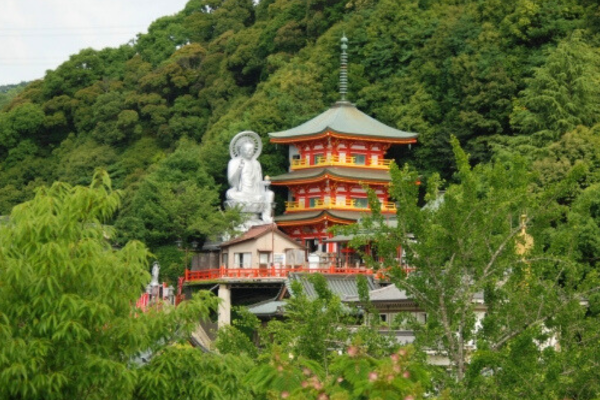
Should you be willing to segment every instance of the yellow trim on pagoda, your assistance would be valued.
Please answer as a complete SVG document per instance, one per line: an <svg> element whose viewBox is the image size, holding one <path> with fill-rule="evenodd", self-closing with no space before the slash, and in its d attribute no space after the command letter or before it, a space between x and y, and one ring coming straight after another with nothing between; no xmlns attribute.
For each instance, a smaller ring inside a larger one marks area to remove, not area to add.
<svg viewBox="0 0 600 400"><path fill-rule="evenodd" d="M358 164L356 161L357 157L349 156L342 157L338 155L330 155L326 156L317 157L315 164L310 164L306 158L300 159L292 159L290 165L292 170L322 167L329 166L357 167L361 168L378 169L389 170L391 163L394 161L390 159L378 159L376 164Z"/></svg>
<svg viewBox="0 0 600 400"><path fill-rule="evenodd" d="M364 211L371 210L370 207L358 207L356 199L347 199L343 200L331 199L317 199L313 206L306 207L304 201L289 201L285 202L286 208L286 212L310 211L315 210L330 210L332 209L342 211ZM383 202L381 205L381 212L397 212L396 204L393 202Z"/></svg>

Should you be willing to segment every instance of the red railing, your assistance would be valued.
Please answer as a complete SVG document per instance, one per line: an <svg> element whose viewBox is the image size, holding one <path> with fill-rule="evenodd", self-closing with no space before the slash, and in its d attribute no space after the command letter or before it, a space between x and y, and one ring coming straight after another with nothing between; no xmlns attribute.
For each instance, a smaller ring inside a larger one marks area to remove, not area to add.
<svg viewBox="0 0 600 400"><path fill-rule="evenodd" d="M251 268L228 268L222 267L218 269L203 270L195 271L185 270L185 281L207 281L228 278L254 279L267 278L286 278L289 273L310 273L333 274L351 274L374 275L373 270L365 268L340 268L332 266L328 268L285 267Z"/></svg>
<svg viewBox="0 0 600 400"><path fill-rule="evenodd" d="M136 302L136 308L141 309L142 312L145 312L147 308L149 303L150 297L148 293L143 293L140 297Z"/></svg>

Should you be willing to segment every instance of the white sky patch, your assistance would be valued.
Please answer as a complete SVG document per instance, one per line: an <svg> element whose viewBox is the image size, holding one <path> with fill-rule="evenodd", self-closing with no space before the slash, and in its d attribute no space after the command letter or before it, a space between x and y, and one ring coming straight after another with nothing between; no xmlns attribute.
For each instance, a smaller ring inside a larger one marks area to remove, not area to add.
<svg viewBox="0 0 600 400"><path fill-rule="evenodd" d="M108 47L116 47L127 43L139 33L145 33L152 22L161 17L176 14L185 7L187 0L0 0L0 85L11 84L43 78L47 70L53 70L82 49L91 48L98 50Z"/></svg>

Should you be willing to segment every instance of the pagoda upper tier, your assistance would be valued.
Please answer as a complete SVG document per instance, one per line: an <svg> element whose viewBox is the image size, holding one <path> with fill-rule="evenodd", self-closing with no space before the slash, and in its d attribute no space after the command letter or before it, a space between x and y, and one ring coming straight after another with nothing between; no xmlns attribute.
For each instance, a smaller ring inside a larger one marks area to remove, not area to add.
<svg viewBox="0 0 600 400"><path fill-rule="evenodd" d="M388 126L365 114L348 101L338 101L331 108L310 120L296 127L284 131L269 133L272 143L290 144L329 137L334 138L355 139L367 141L384 142L391 144L408 144L415 143L418 134L404 131Z"/></svg>

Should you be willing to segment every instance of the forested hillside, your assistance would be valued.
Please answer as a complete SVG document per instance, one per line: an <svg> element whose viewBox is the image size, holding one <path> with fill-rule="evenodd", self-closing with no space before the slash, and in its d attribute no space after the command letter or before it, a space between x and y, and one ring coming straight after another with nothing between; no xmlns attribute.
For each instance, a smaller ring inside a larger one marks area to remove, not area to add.
<svg viewBox="0 0 600 400"><path fill-rule="evenodd" d="M0 216L0 249L0 343L0 398L235 399L598 399L600 394L600 273L600 4L585 0L190 0L182 12L158 20L133 42L99 51L83 50L38 81L0 93ZM167 312L131 312L141 288L151 277L144 271L151 256L161 260L161 277L173 281L181 272L185 252L174 245L203 239L236 224L236 215L221 210L229 141L237 132L251 128L262 136L265 145L261 160L265 174L275 175L287 170L286 149L269 144L267 132L288 129L318 114L337 100L341 35L349 37L349 97L361 110L392 126L420 133L418 145L393 152L399 166L392 164L390 192L398 206L397 224L386 224L378 212L338 231L355 234L355 245L370 243L373 252L362 255L426 313L425 323L398 314L393 322L381 322L369 299L366 282L359 284L360 308L351 309L327 289L325 279L315 275L316 300L293 288L284 319L264 324L244 310L235 310L233 325L220 331L216 353L205 354L184 344L200 317L214 314L217 301L204 293ZM398 348L397 337L380 335L380 327L415 331L413 346ZM424 362L430 356L447 356L449 364L441 369ZM484 317L476 319L476 300L486 308ZM402 266L397 258L399 244L403 250Z"/></svg>
<svg viewBox="0 0 600 400"><path fill-rule="evenodd" d="M7 214L14 205L32 197L35 189L58 180L73 184L88 184L96 167L107 169L115 187L124 191L124 204L114 223L123 236L119 239L140 238L155 249L178 238L203 237L228 221L222 213L212 212L221 202L230 137L241 130L252 129L264 138L263 168L269 176L286 169L285 149L268 144L267 132L290 128L325 110L337 97L339 66L339 40L344 32L349 39L349 98L365 112L394 127L421 133L418 146L395 153L399 163L410 162L425 176L437 171L450 180L454 167L449 137L455 135L476 163L489 160L497 150L518 151L530 159L545 180L557 180L578 158L598 162L598 138L594 127L600 117L600 58L598 54L600 15L597 2L589 0L403 0L260 0L191 0L179 14L158 19L134 42L98 51L82 50L42 79L31 84L0 111L0 214ZM598 180L592 176L586 186Z"/></svg>
<svg viewBox="0 0 600 400"><path fill-rule="evenodd" d="M23 90L26 85L27 87L28 82L23 82L19 84L4 85L0 86L0 110L6 105L10 103L13 98L17 96L19 92Z"/></svg>

